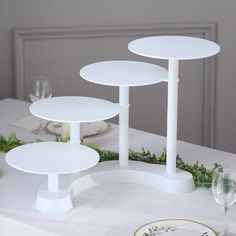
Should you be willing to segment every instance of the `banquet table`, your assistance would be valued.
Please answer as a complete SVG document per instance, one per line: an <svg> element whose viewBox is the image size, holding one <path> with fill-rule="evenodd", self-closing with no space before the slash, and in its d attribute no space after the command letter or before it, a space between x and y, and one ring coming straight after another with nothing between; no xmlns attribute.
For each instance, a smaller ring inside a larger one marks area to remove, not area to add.
<svg viewBox="0 0 236 236"><path fill-rule="evenodd" d="M221 208L213 199L210 189L202 188L196 188L193 192L182 194L174 194L166 193L151 187L135 184L109 184L98 186L85 190L75 197L73 209L67 212L58 214L47 214L36 211L35 206L35 198L39 185L46 180L46 176L40 175L34 175L16 170L9 166L5 163L4 153L0 153L0 235L49 236L95 236L131 236L137 228L146 223L162 219L188 219L197 221L208 225L217 231L221 230L221 225L223 221L223 212ZM38 136L32 133L29 129L20 127L15 125L17 121L30 116L28 102L7 98L0 101L0 135L6 136L14 132L20 139L30 142L40 139L46 141L54 141L56 137L52 134ZM177 141L177 149L182 159L190 163L194 163L198 161L211 169L215 163L226 165L236 166L236 155L229 153L212 149L181 141ZM166 144L166 138L158 135L130 128L129 133L130 149L138 151L143 147L153 153L160 154L163 150ZM85 138L85 143L106 149L118 151L118 126L114 124L110 124L110 129L102 134L91 137ZM236 205L232 205L228 213L229 223L230 230L236 233Z"/></svg>

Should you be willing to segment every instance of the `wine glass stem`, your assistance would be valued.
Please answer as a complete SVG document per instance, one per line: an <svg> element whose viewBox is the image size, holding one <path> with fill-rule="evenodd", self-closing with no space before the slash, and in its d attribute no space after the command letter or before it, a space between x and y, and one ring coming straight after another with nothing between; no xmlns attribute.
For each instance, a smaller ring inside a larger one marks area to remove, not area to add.
<svg viewBox="0 0 236 236"><path fill-rule="evenodd" d="M39 125L39 131L45 130L44 129L43 120L41 119L40 118Z"/></svg>
<svg viewBox="0 0 236 236"><path fill-rule="evenodd" d="M224 212L224 230L222 236L228 236L229 234L228 224L227 215L228 207L227 206L223 206Z"/></svg>

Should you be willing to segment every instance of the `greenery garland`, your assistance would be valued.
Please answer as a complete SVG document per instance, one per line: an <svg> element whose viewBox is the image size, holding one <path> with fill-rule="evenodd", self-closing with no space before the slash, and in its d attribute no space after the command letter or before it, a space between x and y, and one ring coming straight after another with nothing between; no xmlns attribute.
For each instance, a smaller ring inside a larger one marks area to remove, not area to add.
<svg viewBox="0 0 236 236"><path fill-rule="evenodd" d="M211 187L212 179L212 174L215 168L221 166L216 163L212 169L207 169L203 164L199 164L198 161L192 165L186 163L181 159L179 155L177 155L176 164L177 168L190 172L193 176L196 187L204 187L208 188ZM166 149L158 156L157 156L142 148L143 149L139 152L131 150L129 152L129 160L140 161L145 162L151 164L159 164L166 165ZM7 152L12 149L16 147L27 143L17 138L15 134L12 134L7 137L0 136L0 152ZM119 153L112 151L90 146L92 148L99 153L100 157L100 162L114 160L119 160ZM58 139L55 141L68 141L64 140ZM41 139L37 141L42 141Z"/></svg>
<svg viewBox="0 0 236 236"><path fill-rule="evenodd" d="M3 152L7 152L14 148L27 143L25 143L25 142L17 138L15 134L12 134L7 137L0 136L0 151Z"/></svg>

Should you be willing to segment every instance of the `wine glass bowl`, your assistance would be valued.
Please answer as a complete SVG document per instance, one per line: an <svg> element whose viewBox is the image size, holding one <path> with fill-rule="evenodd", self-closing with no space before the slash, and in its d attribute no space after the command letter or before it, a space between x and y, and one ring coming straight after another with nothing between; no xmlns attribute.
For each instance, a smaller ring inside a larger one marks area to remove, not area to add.
<svg viewBox="0 0 236 236"><path fill-rule="evenodd" d="M35 102L39 100L51 97L52 95L51 87L49 78L45 76L34 76L32 80L31 90L29 95L32 102Z"/></svg>
<svg viewBox="0 0 236 236"><path fill-rule="evenodd" d="M34 76L32 79L31 88L29 96L31 100L33 103L42 99L49 98L52 96L52 92L49 78L45 76ZM40 120L39 127L31 132L35 133L33 134L37 134L41 135L46 133L46 129L43 124L43 120L41 118Z"/></svg>
<svg viewBox="0 0 236 236"><path fill-rule="evenodd" d="M226 215L228 210L230 206L236 202L236 169L232 167L226 167L220 166L214 170L212 178L212 193L214 198L217 203L221 205L224 211L224 229L222 234L220 235L224 236L228 236L231 235L228 229L228 225Z"/></svg>

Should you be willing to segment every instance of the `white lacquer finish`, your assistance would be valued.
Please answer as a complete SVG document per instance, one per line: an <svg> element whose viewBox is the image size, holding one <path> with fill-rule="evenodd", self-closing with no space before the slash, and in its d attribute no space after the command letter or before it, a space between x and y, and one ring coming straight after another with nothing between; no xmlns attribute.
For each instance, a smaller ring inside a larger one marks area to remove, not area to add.
<svg viewBox="0 0 236 236"><path fill-rule="evenodd" d="M55 201L50 201L50 197L53 198L53 193L49 193L47 190L47 185L43 184L40 188L36 200L36 206L40 211L47 212L51 209L51 212L62 212L68 210L69 206L72 208L71 193L75 196L87 189L106 184L118 184L123 183L140 184L150 186L162 190L169 193L185 193L194 189L194 185L192 181L190 173L179 170L178 169L174 178L167 178L165 166L161 165L151 165L146 163L134 161L130 161L128 166L126 168L122 168L119 166L117 161L109 161L107 162L103 162L85 171L81 172L77 175L72 176L66 175L61 176L60 181L60 185L61 187L58 193L59 197L59 202Z"/></svg>
<svg viewBox="0 0 236 236"><path fill-rule="evenodd" d="M218 53L220 49L219 45L211 41L199 38L183 36L153 36L151 37L147 37L138 39L133 41L128 44L128 49L136 54L146 57L154 58L159 59L163 59L186 60L197 59L209 57L214 55Z"/></svg>
<svg viewBox="0 0 236 236"><path fill-rule="evenodd" d="M178 115L177 117L178 107L178 68L179 61L177 60L169 60L168 67L169 71L168 76L168 94L167 115L167 141L166 145L167 159L167 163L166 167L167 173L170 176L176 173L176 159L177 149L176 145L177 137L177 123Z"/></svg>
<svg viewBox="0 0 236 236"><path fill-rule="evenodd" d="M154 36L152 37L147 37L135 40L129 43L128 47L130 51L142 56L159 59L165 59L169 60L168 65L168 97L167 120L167 164L166 169L167 177L172 179L174 178L178 179L176 171L176 153L177 131L177 121L178 99L178 82L179 60L187 60L204 58L215 55L220 51L220 47L215 43L204 39L191 37L181 36ZM193 181L191 176L188 175L189 181Z"/></svg>
<svg viewBox="0 0 236 236"><path fill-rule="evenodd" d="M113 86L138 86L149 85L161 82L167 80L168 74L166 69L162 67L153 64L142 62L131 61L127 61L123 60L124 61L113 60L115 61L106 61L94 63L83 67L80 71L80 74L82 78L88 81L99 84Z"/></svg>
<svg viewBox="0 0 236 236"><path fill-rule="evenodd" d="M55 97L44 99L34 103L30 107L30 112L34 115L38 117L46 120L50 120L60 122L91 122L103 120L111 118L115 116L119 113L119 107L118 105L108 101L96 98L87 97L71 96L67 96L63 97Z"/></svg>
<svg viewBox="0 0 236 236"><path fill-rule="evenodd" d="M81 139L80 124L79 122L71 122L70 125L70 143L74 143L76 144L81 143Z"/></svg>
<svg viewBox="0 0 236 236"><path fill-rule="evenodd" d="M178 193L184 193L194 190L194 185L190 173L178 169L174 178L167 177L166 170L164 165L151 165L146 163L134 161L130 161L128 166L122 169L117 161L109 161L107 162L102 162L92 168L74 175L75 176L65 175L61 176L60 181L60 188L56 196L60 196L55 202L55 193L51 192L48 192L46 183L40 186L36 199L36 208L43 212L50 212L54 213L67 211L73 207L71 198L90 188L106 184L139 184L149 186L166 192L175 194Z"/></svg>
<svg viewBox="0 0 236 236"><path fill-rule="evenodd" d="M30 112L34 115L42 119L53 121L62 122L70 122L70 143L80 143L81 139L80 134L80 122L92 122L99 121L111 118L117 115L120 110L119 105L108 101L96 98L89 97L69 96L61 97L55 97L41 100L32 104L30 107Z"/></svg>
<svg viewBox="0 0 236 236"><path fill-rule="evenodd" d="M81 69L80 72L81 77L86 80L94 83L111 86L119 86L119 103L120 107L119 122L119 163L120 167L128 167L128 158L129 142L128 138L129 118L129 87L134 86L141 86L154 84L159 83L168 79L168 74L166 69L162 67L152 64L143 62L119 60L112 61L106 61L94 63L86 66Z"/></svg>
<svg viewBox="0 0 236 236"><path fill-rule="evenodd" d="M128 159L129 151L129 136L128 132L129 128L129 87L127 86L121 86L119 89L119 102L120 106L119 123L119 163L120 167L126 167L128 166L129 158Z"/></svg>
<svg viewBox="0 0 236 236"><path fill-rule="evenodd" d="M62 174L76 173L90 168L98 163L99 159L98 153L92 149L81 145L69 143L49 142L42 142L40 143L35 143L23 145L13 149L6 154L6 160L8 164L14 168L25 172L48 175L48 183L39 188L36 200L36 208L40 211L52 213L59 212L63 212L72 208L73 207L72 200L72 193L65 188L61 187L61 183L59 183L59 175Z"/></svg>
<svg viewBox="0 0 236 236"><path fill-rule="evenodd" d="M6 158L7 163L13 167L19 170L35 174L65 174L72 173L84 170L91 167L97 163L99 159L98 153L92 149L85 146L67 143L57 142L37 142L39 143L26 144L13 149L7 153ZM87 158L88 155L91 158Z"/></svg>
<svg viewBox="0 0 236 236"><path fill-rule="evenodd" d="M126 183L141 184L153 187L169 193L185 193L194 190L194 185L191 178L191 174L188 172L177 170L176 174L174 178L167 177L166 170L164 165L154 165L136 161L130 161L128 167L124 168L120 168L117 161L109 161L100 163L92 168L81 173L80 177L72 183L74 193L78 194L79 192L91 187L104 184L115 183Z"/></svg>

